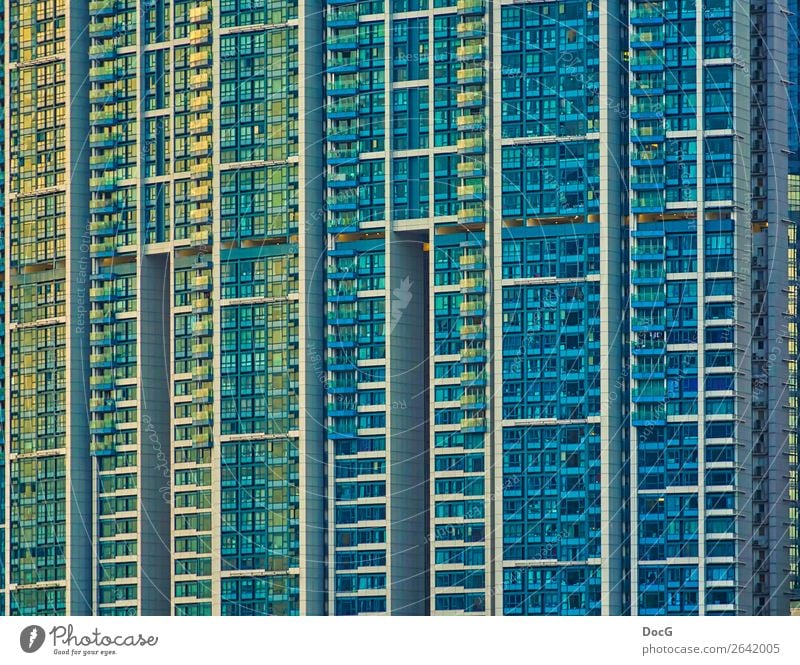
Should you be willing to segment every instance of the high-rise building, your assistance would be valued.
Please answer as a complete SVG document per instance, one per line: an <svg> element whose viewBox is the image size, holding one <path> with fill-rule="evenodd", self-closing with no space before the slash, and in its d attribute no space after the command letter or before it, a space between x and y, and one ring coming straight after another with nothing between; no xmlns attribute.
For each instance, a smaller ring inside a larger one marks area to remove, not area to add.
<svg viewBox="0 0 800 665"><path fill-rule="evenodd" d="M9 0L5 8L4 112L5 354L3 406L0 607L8 614L662 614L788 614L798 575L796 226L800 185L788 175L797 137L786 127L796 93L797 46L785 8L767 0L536 1L470 0Z"/></svg>

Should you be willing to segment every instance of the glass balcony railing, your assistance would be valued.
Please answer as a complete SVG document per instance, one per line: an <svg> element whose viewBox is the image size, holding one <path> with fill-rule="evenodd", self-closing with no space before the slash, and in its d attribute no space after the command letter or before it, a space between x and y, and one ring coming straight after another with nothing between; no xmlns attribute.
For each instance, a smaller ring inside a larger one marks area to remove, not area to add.
<svg viewBox="0 0 800 665"><path fill-rule="evenodd" d="M470 113L457 117L456 122L457 128L462 131L469 130L477 130L485 128L485 118L483 114L477 113Z"/></svg>
<svg viewBox="0 0 800 665"><path fill-rule="evenodd" d="M350 25L358 22L359 14L359 10L358 5L352 5L341 7L329 7L327 14L327 24L331 27L338 27L346 25Z"/></svg>
<svg viewBox="0 0 800 665"><path fill-rule="evenodd" d="M211 64L211 53L210 49L204 49L189 55L189 60L190 66L194 68L199 67L203 67Z"/></svg>
<svg viewBox="0 0 800 665"><path fill-rule="evenodd" d="M647 148L647 149L632 150L631 160L635 161L663 161L665 158L665 154L664 150L660 149Z"/></svg>
<svg viewBox="0 0 800 665"><path fill-rule="evenodd" d="M189 19L191 23L202 23L210 20L211 16L210 6L206 5L191 8L189 12Z"/></svg>
<svg viewBox="0 0 800 665"><path fill-rule="evenodd" d="M485 149L485 144L483 136L471 137L458 139L457 146L458 152L469 153L474 153L483 152Z"/></svg>
<svg viewBox="0 0 800 665"><path fill-rule="evenodd" d="M457 11L461 14L483 14L485 11L485 0L457 0Z"/></svg>
<svg viewBox="0 0 800 665"><path fill-rule="evenodd" d="M457 31L458 36L463 38L468 37L477 37L485 34L486 28L483 20L469 20L458 24Z"/></svg>
<svg viewBox="0 0 800 665"><path fill-rule="evenodd" d="M472 107L483 106L484 100L484 95L482 91L468 91L457 93L457 103L459 107Z"/></svg>
<svg viewBox="0 0 800 665"><path fill-rule="evenodd" d="M205 71L194 75L190 77L190 87L195 90L209 88L211 85L211 76L210 72Z"/></svg>
<svg viewBox="0 0 800 665"><path fill-rule="evenodd" d="M467 44L456 48L456 55L457 59L463 61L480 60L485 57L485 52L483 44Z"/></svg>
<svg viewBox="0 0 800 665"><path fill-rule="evenodd" d="M663 3L659 2L648 2L646 3L638 3L633 5L630 12L630 18L634 20L641 20L664 19L664 10Z"/></svg>
<svg viewBox="0 0 800 665"><path fill-rule="evenodd" d="M211 232L208 230L200 230L192 233L190 237L191 244L195 246L204 246L210 244L211 236Z"/></svg>
<svg viewBox="0 0 800 665"><path fill-rule="evenodd" d="M94 16L99 17L112 15L116 12L118 5L117 0L91 0L89 4L89 12Z"/></svg>
<svg viewBox="0 0 800 665"><path fill-rule="evenodd" d="M457 195L460 200L483 200L485 197L486 191L483 184L474 184L472 185L462 185L457 188Z"/></svg>
<svg viewBox="0 0 800 665"><path fill-rule="evenodd" d="M212 211L210 206L204 205L190 211L190 217L193 223L203 223L207 222L211 220Z"/></svg>
<svg viewBox="0 0 800 665"><path fill-rule="evenodd" d="M653 44L663 42L664 38L664 29L653 27L647 27L642 27L631 31L630 42L632 46Z"/></svg>
<svg viewBox="0 0 800 665"><path fill-rule="evenodd" d="M189 31L189 39L191 43L195 45L208 43L209 40L210 42L211 32L210 28L203 28L199 28Z"/></svg>
<svg viewBox="0 0 800 665"><path fill-rule="evenodd" d="M460 84L471 84L482 83L485 79L485 70L481 67L465 67L457 72L457 82Z"/></svg>

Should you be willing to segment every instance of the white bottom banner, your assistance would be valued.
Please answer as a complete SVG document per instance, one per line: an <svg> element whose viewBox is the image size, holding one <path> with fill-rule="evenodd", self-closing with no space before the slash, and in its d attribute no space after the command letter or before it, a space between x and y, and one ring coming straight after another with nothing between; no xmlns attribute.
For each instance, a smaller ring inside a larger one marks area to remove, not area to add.
<svg viewBox="0 0 800 665"><path fill-rule="evenodd" d="M117 664L170 663L280 663L348 665L358 662L398 664L418 663L495 664L506 660L517 665L538 665L549 662L626 665L639 662L700 664L771 663L800 663L800 617L753 618L745 617L717 618L665 617L563 618L372 617L234 618L184 618L0 617L0 652L4 664L99 661Z"/></svg>

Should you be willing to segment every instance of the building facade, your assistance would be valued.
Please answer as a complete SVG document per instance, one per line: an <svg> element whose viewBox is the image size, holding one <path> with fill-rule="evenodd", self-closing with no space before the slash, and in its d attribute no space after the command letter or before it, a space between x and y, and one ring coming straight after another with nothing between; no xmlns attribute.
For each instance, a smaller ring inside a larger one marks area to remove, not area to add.
<svg viewBox="0 0 800 665"><path fill-rule="evenodd" d="M8 0L4 8L3 329L4 339L0 607L5 614L192 615L299 614L691 615L788 614L798 575L796 246L797 184L789 175L797 138L786 126L796 92L797 36L792 12L765 0L653 0L624 2L464 0L319 0Z"/></svg>

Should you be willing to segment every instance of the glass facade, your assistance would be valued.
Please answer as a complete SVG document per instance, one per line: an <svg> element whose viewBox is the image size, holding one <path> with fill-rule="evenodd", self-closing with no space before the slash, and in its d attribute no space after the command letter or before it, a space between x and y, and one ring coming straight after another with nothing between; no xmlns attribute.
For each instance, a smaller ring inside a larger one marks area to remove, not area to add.
<svg viewBox="0 0 800 665"><path fill-rule="evenodd" d="M602 615L785 614L798 585L796 276L797 156L796 108L781 80L797 75L797 34L781 23L776 3L735 4L728 0L553 0L506 3L468 0L10 0L4 19L2 213L4 245L0 284L4 367L0 377L0 607L6 614L197 615L398 614Z"/></svg>

